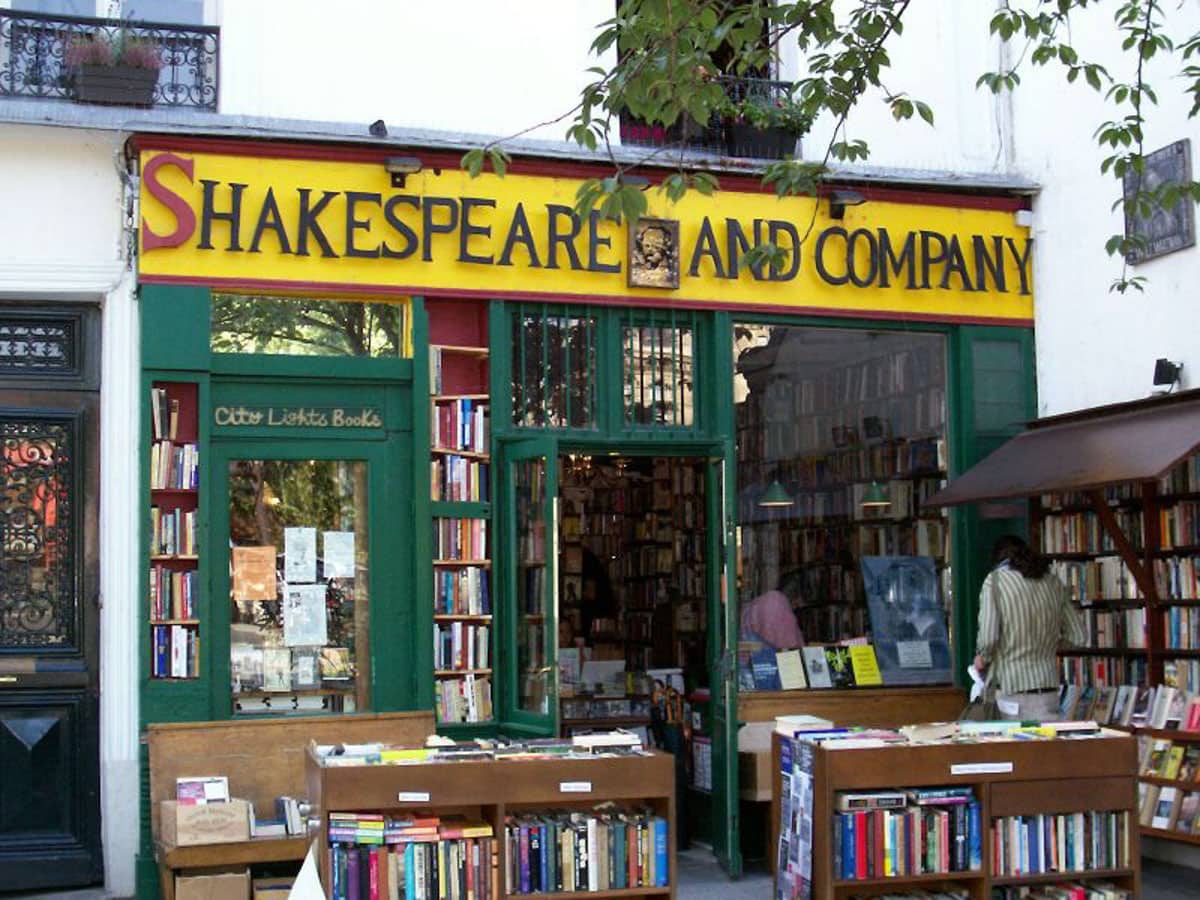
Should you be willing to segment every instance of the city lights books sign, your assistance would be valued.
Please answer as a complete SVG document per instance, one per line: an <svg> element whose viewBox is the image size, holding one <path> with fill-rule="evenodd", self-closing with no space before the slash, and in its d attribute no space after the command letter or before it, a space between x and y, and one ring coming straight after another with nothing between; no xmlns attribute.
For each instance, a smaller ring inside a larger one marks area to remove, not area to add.
<svg viewBox="0 0 1200 900"><path fill-rule="evenodd" d="M844 220L829 219L827 204L810 197L780 198L762 192L721 189L712 197L689 195L675 205L651 188L649 216L634 225L578 216L572 209L578 180L521 173L472 179L457 169L424 169L394 189L381 163L249 156L242 153L209 152L199 144L196 152L143 148L139 278L146 283L187 283L260 290L449 294L520 298L544 295L595 302L822 310L848 315L883 315L1027 325L1032 321L1032 240L1009 209L975 208L945 202L911 203L879 198L846 211ZM746 250L767 240L792 252L781 271L745 267L741 260Z"/></svg>

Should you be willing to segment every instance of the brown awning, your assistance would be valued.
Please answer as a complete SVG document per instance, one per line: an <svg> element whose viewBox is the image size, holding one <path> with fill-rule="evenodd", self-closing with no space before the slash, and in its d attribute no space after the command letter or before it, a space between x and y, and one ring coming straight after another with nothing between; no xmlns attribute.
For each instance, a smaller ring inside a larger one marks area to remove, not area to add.
<svg viewBox="0 0 1200 900"><path fill-rule="evenodd" d="M1047 418L1030 423L1029 430L1015 437L923 502L927 506L947 506L980 501L1028 497L1044 493L1088 490L1119 482L1156 479L1200 447L1200 389Z"/></svg>

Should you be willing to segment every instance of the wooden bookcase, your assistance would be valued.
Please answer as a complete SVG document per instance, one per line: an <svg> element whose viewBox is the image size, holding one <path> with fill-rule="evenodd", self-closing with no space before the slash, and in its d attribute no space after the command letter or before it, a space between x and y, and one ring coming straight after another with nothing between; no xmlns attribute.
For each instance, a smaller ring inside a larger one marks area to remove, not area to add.
<svg viewBox="0 0 1200 900"><path fill-rule="evenodd" d="M1200 613L1200 596L1195 575L1200 563L1200 456L1191 456L1158 481L1118 484L1086 494L1047 494L1031 501L1031 542L1054 562L1056 573L1071 587L1074 598L1089 626L1090 645L1062 651L1064 681L1096 687L1124 684L1155 685L1170 683L1193 694L1200 690L1200 649L1186 637L1188 627L1178 627ZM1200 743L1200 733L1135 727L1136 734L1188 743ZM1143 827L1142 835L1200 845L1197 835ZM1200 783L1170 782L1147 777L1144 781L1200 791ZM1076 718L1090 718L1092 710L1075 710Z"/></svg>
<svg viewBox="0 0 1200 900"><path fill-rule="evenodd" d="M912 745L839 750L816 747L813 778L812 897L816 900L889 893L915 888L965 890L975 900L990 900L993 887L1033 885L1067 881L1107 880L1132 891L1135 897L1141 893L1137 819L1136 740L1118 732L1107 732L1105 737L1078 740L1022 741ZM835 793L842 791L863 791L946 786L971 786L981 807L982 868L973 871L861 880L837 880L834 875L833 836ZM999 817L1082 812L1087 811L1127 812L1128 866L1123 868L1021 876L997 876L992 870L992 822ZM773 735L772 848L779 846L780 750L782 735ZM961 774L956 774L956 767L969 767Z"/></svg>
<svg viewBox="0 0 1200 900"><path fill-rule="evenodd" d="M434 705L439 726L488 724L493 720L494 603L491 552L492 544L489 367L486 303L429 303L430 431L431 503L433 534ZM482 543L485 552L470 552L470 545L449 552L447 536L474 536L473 547ZM468 656L467 644L475 645Z"/></svg>
<svg viewBox="0 0 1200 900"><path fill-rule="evenodd" d="M201 605L199 493L199 422L198 417L199 385L193 382L155 381L151 384L148 482L150 499L148 536L149 578L146 587L148 592L149 672L153 680L197 680L200 675Z"/></svg>
<svg viewBox="0 0 1200 900"><path fill-rule="evenodd" d="M371 812L397 816L422 812L434 815L461 814L490 823L494 831L493 896L553 900L570 896L674 898L676 882L675 759L660 752L646 756L585 759L527 759L450 762L408 765L323 766L311 746L306 759L307 794L319 819L319 867L326 894L330 896L329 814ZM516 893L505 881L505 819L510 814L556 809L586 810L609 801L648 808L667 821L669 877L667 886L597 891L527 894Z"/></svg>

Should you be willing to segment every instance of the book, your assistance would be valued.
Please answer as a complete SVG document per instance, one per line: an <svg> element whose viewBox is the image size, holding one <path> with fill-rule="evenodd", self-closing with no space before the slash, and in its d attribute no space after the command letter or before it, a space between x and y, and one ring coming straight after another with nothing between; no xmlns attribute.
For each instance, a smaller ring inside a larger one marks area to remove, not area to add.
<svg viewBox="0 0 1200 900"><path fill-rule="evenodd" d="M829 645L824 648L825 657L830 679L833 687L838 688L855 687L855 679L848 647Z"/></svg>
<svg viewBox="0 0 1200 900"><path fill-rule="evenodd" d="M828 688L833 686L825 654L825 647L819 646L807 646L801 649L803 659L809 685L814 688Z"/></svg>
<svg viewBox="0 0 1200 900"><path fill-rule="evenodd" d="M1174 745L1169 750L1161 771L1161 777L1170 780L1174 780L1178 778L1179 772L1184 758L1185 748L1181 745Z"/></svg>
<svg viewBox="0 0 1200 900"><path fill-rule="evenodd" d="M788 650L776 652L777 671L782 690L790 690L803 689L808 687L801 655L799 650Z"/></svg>
<svg viewBox="0 0 1200 900"><path fill-rule="evenodd" d="M1179 802L1179 790L1174 787L1162 787L1155 802L1150 823L1150 827L1158 829L1170 829L1177 814L1177 806Z"/></svg>
<svg viewBox="0 0 1200 900"><path fill-rule="evenodd" d="M907 805L909 795L900 791L876 791L874 792L840 792L836 794L835 806L837 810L842 811L861 809L901 808Z"/></svg>
<svg viewBox="0 0 1200 900"><path fill-rule="evenodd" d="M1184 833L1196 833L1197 820L1200 816L1200 792L1193 791L1186 794L1181 801L1174 829Z"/></svg>
<svg viewBox="0 0 1200 900"><path fill-rule="evenodd" d="M857 686L878 686L883 684L874 648L871 644L849 646L848 650L853 673L854 681Z"/></svg>
<svg viewBox="0 0 1200 900"><path fill-rule="evenodd" d="M204 805L210 803L226 802L230 799L227 776L201 776L199 777L177 777L176 782L176 800L182 805Z"/></svg>

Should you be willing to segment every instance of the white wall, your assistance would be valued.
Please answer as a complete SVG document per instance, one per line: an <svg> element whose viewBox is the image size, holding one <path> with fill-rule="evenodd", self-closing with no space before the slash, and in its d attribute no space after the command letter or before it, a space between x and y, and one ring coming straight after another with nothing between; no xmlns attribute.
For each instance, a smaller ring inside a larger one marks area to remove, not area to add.
<svg viewBox="0 0 1200 900"><path fill-rule="evenodd" d="M137 850L139 809L137 671L139 578L137 574L137 434L128 424L137 421L138 345L132 283L123 260L122 186L118 167L123 136L69 129L11 127L0 131L0 210L0 298L52 304L63 300L102 304L100 544L101 564L100 660L101 698L100 747L102 819L106 888L113 897L134 894L134 858Z"/></svg>
<svg viewBox="0 0 1200 900"><path fill-rule="evenodd" d="M579 91L588 80L586 55L597 24L613 15L615 0L523 0L517 3L471 0L443 3L348 0L335 4L313 0L265 0L261 2L224 2L221 11L221 109L223 113L362 123L364 129L376 119L408 127L506 135L567 113L578 101ZM566 125L557 123L537 130L532 136L561 140Z"/></svg>

